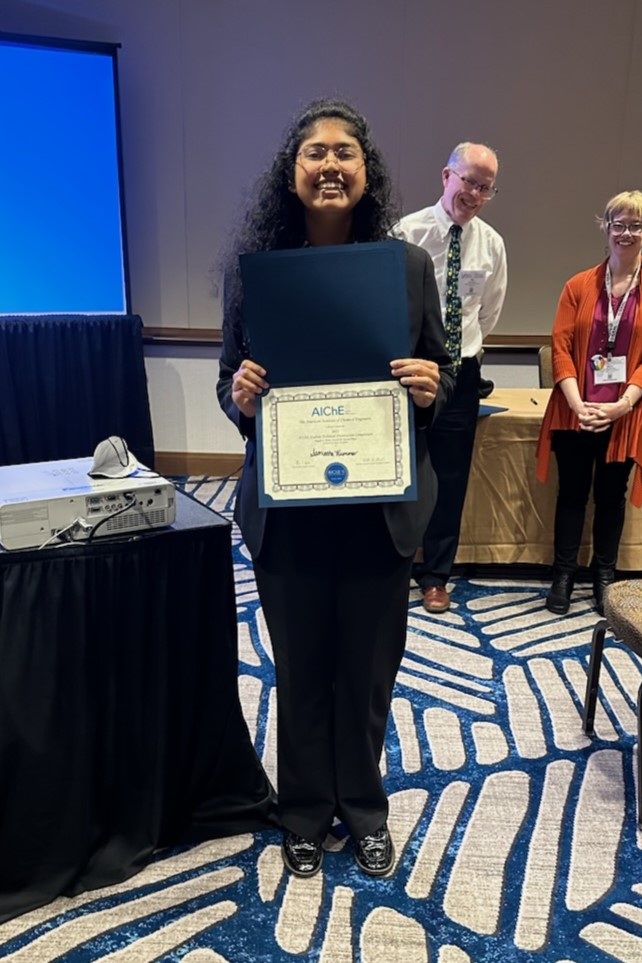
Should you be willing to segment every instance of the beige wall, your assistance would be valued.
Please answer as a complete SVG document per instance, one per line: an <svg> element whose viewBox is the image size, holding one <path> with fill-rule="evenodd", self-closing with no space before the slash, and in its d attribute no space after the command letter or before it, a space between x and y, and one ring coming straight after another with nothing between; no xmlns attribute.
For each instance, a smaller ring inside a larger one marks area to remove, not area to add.
<svg viewBox="0 0 642 963"><path fill-rule="evenodd" d="M329 94L347 97L365 112L389 161L406 212L431 203L440 195L440 172L452 145L463 139L486 140L501 153L500 194L487 209L487 218L506 238L509 260L509 292L498 333L548 333L560 289L567 276L601 259L602 242L593 220L611 193L642 185L642 132L638 98L642 87L642 0L375 0L271 0L0 0L0 30L122 43L119 57L126 198L133 306L149 327L220 327L218 279L212 267L246 189L274 151L291 114L310 98ZM156 447L162 451L240 451L240 439L218 410L214 397L217 363L215 350L158 348L146 352Z"/></svg>
<svg viewBox="0 0 642 963"><path fill-rule="evenodd" d="M326 0L322 5L301 0L43 0L1 0L0 29L122 43L120 66L127 211L134 308L148 325L207 327L221 324L216 278L212 273L219 245L235 214L244 190L270 157L293 110L312 97L330 93L350 98L366 113L389 160L406 211L431 203L440 192L440 170L453 143L463 139L486 139L501 155L500 195L487 209L488 219L506 236L511 284L499 332L547 333L561 286L566 277L601 258L602 244L592 219L610 195L621 189L642 186L642 131L638 104L642 81L642 5L639 0L541 0L536 4L517 0Z"/></svg>

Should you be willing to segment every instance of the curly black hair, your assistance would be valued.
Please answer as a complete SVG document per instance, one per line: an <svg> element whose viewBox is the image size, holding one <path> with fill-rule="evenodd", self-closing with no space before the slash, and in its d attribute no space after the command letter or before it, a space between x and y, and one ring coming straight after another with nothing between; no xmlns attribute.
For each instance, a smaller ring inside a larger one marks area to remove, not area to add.
<svg viewBox="0 0 642 963"><path fill-rule="evenodd" d="M393 194L390 176L382 154L375 144L365 117L349 104L340 100L325 98L312 101L294 118L270 167L258 179L250 205L245 214L235 239L222 260L225 271L225 316L235 325L240 324L241 289L238 256L243 253L301 247L305 241L305 207L289 187L294 181L294 168L299 147L320 120L329 119L344 121L349 134L358 140L366 158L368 188L353 210L352 240L359 242L384 240L399 216L398 206Z"/></svg>

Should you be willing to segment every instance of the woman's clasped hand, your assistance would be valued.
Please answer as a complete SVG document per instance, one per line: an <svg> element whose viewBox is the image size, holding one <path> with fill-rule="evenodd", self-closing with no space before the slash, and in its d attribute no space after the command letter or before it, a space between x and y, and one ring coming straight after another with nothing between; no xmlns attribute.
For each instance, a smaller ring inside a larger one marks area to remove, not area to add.
<svg viewBox="0 0 642 963"><path fill-rule="evenodd" d="M586 431L597 432L605 431L611 424L631 411L631 406L625 399L621 399L616 402L598 403L586 403L575 411L581 428Z"/></svg>

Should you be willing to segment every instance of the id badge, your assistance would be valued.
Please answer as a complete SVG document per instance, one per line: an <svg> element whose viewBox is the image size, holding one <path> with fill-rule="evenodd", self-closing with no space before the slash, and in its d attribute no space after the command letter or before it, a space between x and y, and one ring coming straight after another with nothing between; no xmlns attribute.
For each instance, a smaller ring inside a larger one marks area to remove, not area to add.
<svg viewBox="0 0 642 963"><path fill-rule="evenodd" d="M595 374L594 378L595 384L614 384L626 382L626 356L606 356L605 363L600 369L595 370Z"/></svg>
<svg viewBox="0 0 642 963"><path fill-rule="evenodd" d="M459 274L458 289L458 293L461 298L468 296L475 296L479 297L482 295L487 276L487 272L483 270L461 270Z"/></svg>

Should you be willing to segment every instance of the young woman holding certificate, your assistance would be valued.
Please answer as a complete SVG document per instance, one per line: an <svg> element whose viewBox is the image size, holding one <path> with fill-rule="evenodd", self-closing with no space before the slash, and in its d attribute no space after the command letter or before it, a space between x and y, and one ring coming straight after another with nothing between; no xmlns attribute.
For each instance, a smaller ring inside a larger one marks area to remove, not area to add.
<svg viewBox="0 0 642 963"><path fill-rule="evenodd" d="M404 243L408 300L409 357L390 359L390 377L407 387L414 409L418 500L259 508L255 424L259 396L269 388L270 374L253 355L243 315L243 294L237 257L244 253L386 240L398 213L392 207L389 175L364 118L345 102L325 100L312 103L295 119L270 169L262 177L231 257L225 285L224 339L217 390L220 404L246 440L246 459L236 503L236 518L253 559L257 585L273 647L277 678L279 815L284 832L282 852L286 867L297 876L313 876L323 861L323 842L336 816L353 838L356 862L364 872L378 877L392 868L395 853L387 826L388 805L379 767L393 685L405 646L408 594L412 559L433 508L436 492L424 435L454 384L446 348L431 260L420 248Z"/></svg>

